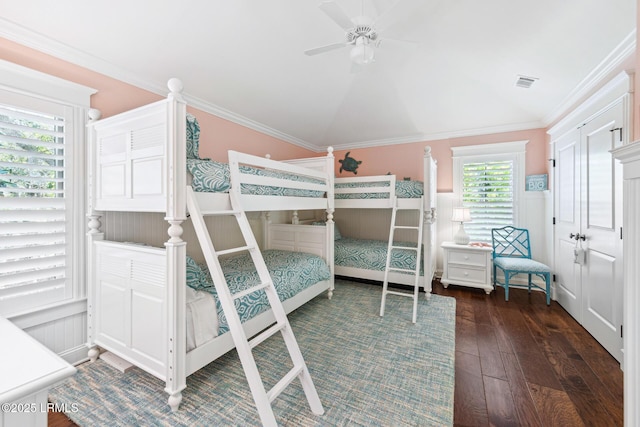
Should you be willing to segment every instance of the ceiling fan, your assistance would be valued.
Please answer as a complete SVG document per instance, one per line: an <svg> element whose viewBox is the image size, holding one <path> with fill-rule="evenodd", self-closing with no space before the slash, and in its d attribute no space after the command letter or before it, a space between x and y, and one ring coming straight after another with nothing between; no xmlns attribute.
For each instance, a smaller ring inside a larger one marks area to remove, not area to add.
<svg viewBox="0 0 640 427"><path fill-rule="evenodd" d="M334 0L324 0L319 4L319 8L337 24L346 31L344 41L323 46L307 50L303 53L310 56L319 54L345 47L351 46L350 57L353 63L357 65L364 65L369 64L375 61L375 49L379 47L382 40L378 34L386 27L385 22L389 21L390 12L398 9L397 6L401 1L396 1L392 7L388 9L375 20L364 14L364 0L362 2L361 15L350 18ZM393 40L401 42L416 43L411 41L392 39L384 37L385 40Z"/></svg>

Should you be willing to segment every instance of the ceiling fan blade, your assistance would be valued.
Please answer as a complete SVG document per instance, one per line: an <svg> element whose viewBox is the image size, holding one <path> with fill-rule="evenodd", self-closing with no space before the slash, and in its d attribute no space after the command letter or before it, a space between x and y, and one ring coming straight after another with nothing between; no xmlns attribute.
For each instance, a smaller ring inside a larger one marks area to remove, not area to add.
<svg viewBox="0 0 640 427"><path fill-rule="evenodd" d="M383 44L388 44L385 42L399 43L407 45L417 45L421 42L414 40L410 40L393 38L387 37L386 36L376 40L375 44L376 48Z"/></svg>
<svg viewBox="0 0 640 427"><path fill-rule="evenodd" d="M310 56L326 52L340 48L344 47L348 44L344 43L335 43L328 45L319 47L307 50L304 53L309 56Z"/></svg>
<svg viewBox="0 0 640 427"><path fill-rule="evenodd" d="M342 9L338 4L331 0L326 0L319 3L319 8L333 20L337 24L342 28L346 30L355 26L349 17Z"/></svg>
<svg viewBox="0 0 640 427"><path fill-rule="evenodd" d="M378 16L382 14L384 10L383 3L384 5L384 1L382 0L372 0L372 3L376 12L376 13Z"/></svg>
<svg viewBox="0 0 640 427"><path fill-rule="evenodd" d="M385 29L394 24L403 22L409 18L414 8L413 3L405 0L396 0L391 6L375 19L374 24L376 29L380 32L384 31Z"/></svg>

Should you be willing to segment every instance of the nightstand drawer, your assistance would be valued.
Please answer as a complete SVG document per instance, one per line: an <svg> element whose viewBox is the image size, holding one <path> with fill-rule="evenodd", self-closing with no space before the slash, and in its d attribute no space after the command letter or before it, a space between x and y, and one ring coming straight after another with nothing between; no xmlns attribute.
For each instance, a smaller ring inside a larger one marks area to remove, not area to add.
<svg viewBox="0 0 640 427"><path fill-rule="evenodd" d="M486 282L486 270L482 269L476 269L470 268L460 267L449 265L448 270L448 279L455 281L455 280L459 280L471 282L484 283Z"/></svg>
<svg viewBox="0 0 640 427"><path fill-rule="evenodd" d="M486 261L487 257L484 253L473 253L468 251L454 250L450 250L448 253L448 263L457 263L466 265L470 266L487 267Z"/></svg>

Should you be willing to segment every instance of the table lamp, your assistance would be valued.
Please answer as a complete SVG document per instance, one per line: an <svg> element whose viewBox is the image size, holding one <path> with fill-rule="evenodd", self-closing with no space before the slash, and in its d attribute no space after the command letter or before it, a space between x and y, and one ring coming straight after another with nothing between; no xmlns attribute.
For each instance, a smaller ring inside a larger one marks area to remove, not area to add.
<svg viewBox="0 0 640 427"><path fill-rule="evenodd" d="M462 245L467 245L470 240L464 229L464 222L468 222L471 221L470 208L459 207L461 208L454 208L453 210L452 221L460 222L460 226L457 232L454 237L454 243Z"/></svg>

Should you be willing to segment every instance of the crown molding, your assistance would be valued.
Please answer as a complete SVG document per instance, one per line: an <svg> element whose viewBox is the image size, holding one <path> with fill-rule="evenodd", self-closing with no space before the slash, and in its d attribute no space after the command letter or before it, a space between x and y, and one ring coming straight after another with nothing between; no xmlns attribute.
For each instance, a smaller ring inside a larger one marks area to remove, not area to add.
<svg viewBox="0 0 640 427"><path fill-rule="evenodd" d="M185 93L183 95L189 106L195 108L224 119L267 135L303 148L316 152L322 152L326 150L323 148L270 127L256 121L230 111L221 107L205 101L197 97Z"/></svg>
<svg viewBox="0 0 640 427"><path fill-rule="evenodd" d="M461 146L451 147L452 155L453 158L469 156L494 156L504 154L511 154L524 153L526 149L526 145L530 140L520 140L518 141L486 144L466 146Z"/></svg>
<svg viewBox="0 0 640 427"><path fill-rule="evenodd" d="M23 93L36 94L40 97L44 97L58 103L63 102L89 109L90 100L90 96L96 93L98 90L73 82L69 81L53 76L7 61L0 59L0 88L5 88L14 91L18 91Z"/></svg>
<svg viewBox="0 0 640 427"><path fill-rule="evenodd" d="M578 128L600 112L625 95L632 92L632 78L627 72L623 71L607 82L588 98L575 108L566 114L556 123L551 127L547 129L547 133L552 136L552 141L569 131Z"/></svg>
<svg viewBox="0 0 640 427"><path fill-rule="evenodd" d="M429 134L425 137L425 141L430 141L442 139L449 139L475 136L491 134L496 134L510 132L522 131L536 129L540 129L545 127L542 121L533 121L529 122L515 123L503 125L469 129L457 131Z"/></svg>
<svg viewBox="0 0 640 427"><path fill-rule="evenodd" d="M596 89L606 78L626 61L629 57L635 53L636 45L636 29L634 29L613 51L602 60L600 64L593 69L569 94L555 109L544 118L545 128L558 120L582 99L586 97Z"/></svg>
<svg viewBox="0 0 640 427"><path fill-rule="evenodd" d="M370 148L379 146L383 146L412 143L425 142L483 135L536 129L540 129L545 127L543 123L539 121L528 122L481 128L468 129L461 131L444 132L427 134L416 134L405 137L355 142L354 143L336 144L330 145L336 150L349 150L361 148ZM322 149L326 149L327 146Z"/></svg>
<svg viewBox="0 0 640 427"><path fill-rule="evenodd" d="M167 96L166 81L159 84L140 78L136 74L108 62L92 55L74 48L16 24L3 18L0 18L0 36L25 46L60 59L116 79L135 86L163 96Z"/></svg>
<svg viewBox="0 0 640 427"><path fill-rule="evenodd" d="M0 18L0 36L25 46L74 64L102 74L137 87L162 96L167 96L168 91L165 82L154 82L142 78L137 74L82 51L73 48L63 43L58 42L43 35L27 29L3 18ZM308 142L276 130L263 124L227 110L221 107L184 92L183 95L190 106L283 141L316 152L320 152L324 149Z"/></svg>
<svg viewBox="0 0 640 427"><path fill-rule="evenodd" d="M326 147L331 146L336 150L342 150L364 148L369 148L381 146L395 145L418 142L422 141L425 135L421 134L414 134L404 137L362 141L340 144L331 144L321 148L321 150L326 150Z"/></svg>

